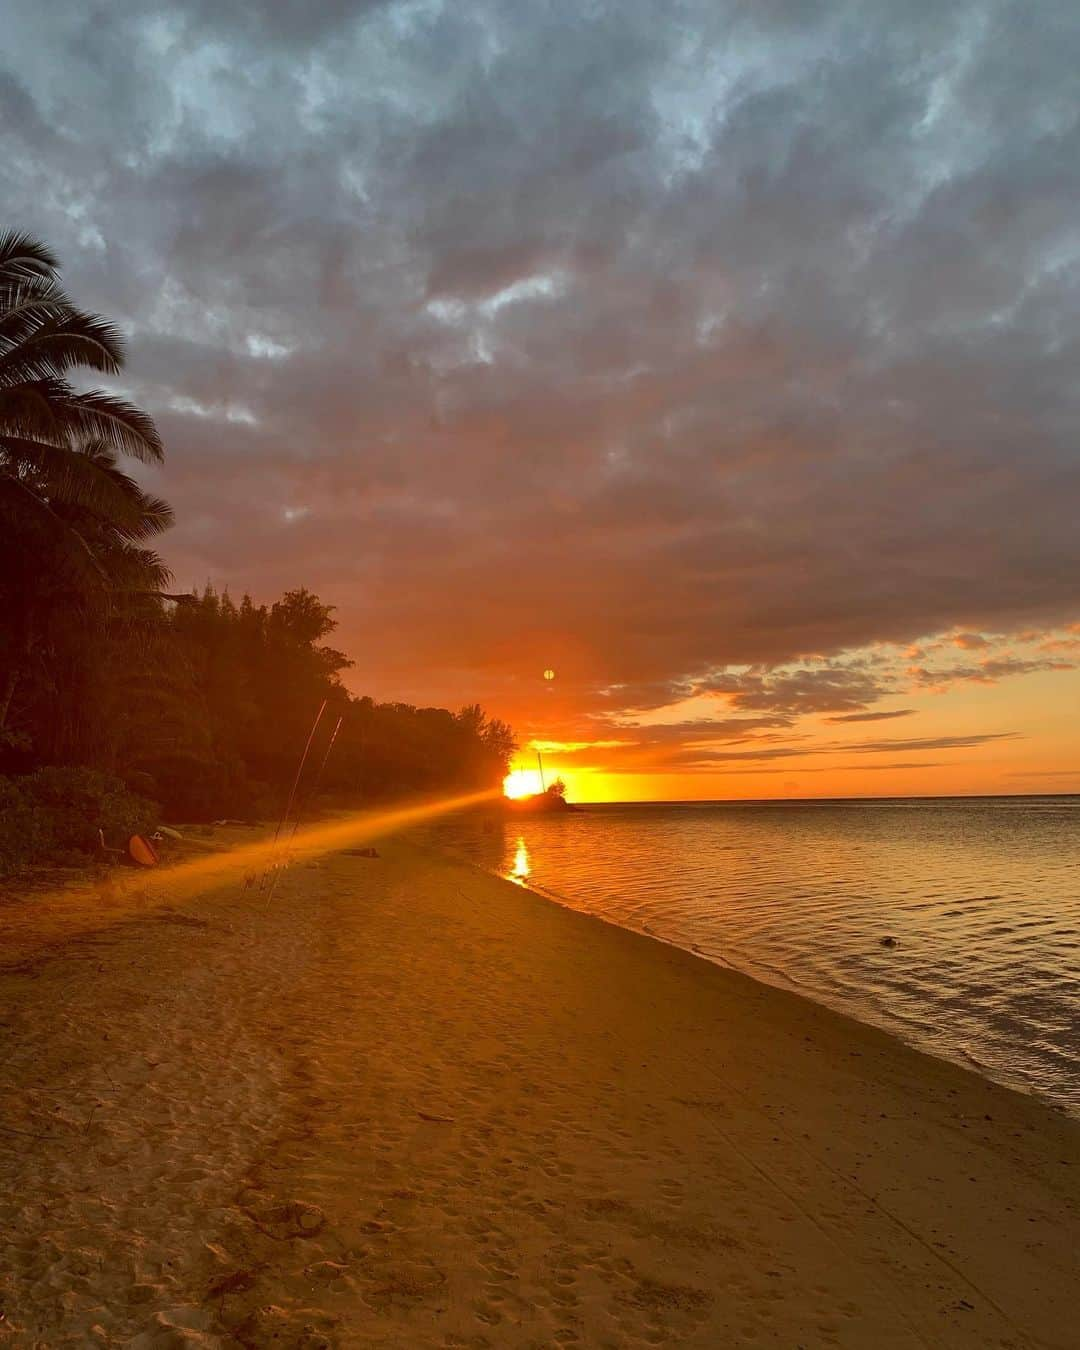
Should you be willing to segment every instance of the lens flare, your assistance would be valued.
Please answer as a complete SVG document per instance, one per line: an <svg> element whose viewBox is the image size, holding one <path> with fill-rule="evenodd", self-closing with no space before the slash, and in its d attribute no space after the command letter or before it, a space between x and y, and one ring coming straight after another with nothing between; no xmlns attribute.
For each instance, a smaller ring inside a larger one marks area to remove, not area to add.
<svg viewBox="0 0 1080 1350"><path fill-rule="evenodd" d="M537 794L543 791L539 770L527 769L515 769L504 779L503 792L506 797L512 799L517 799Z"/></svg>
<svg viewBox="0 0 1080 1350"><path fill-rule="evenodd" d="M367 843L426 820L493 800L500 795L495 789L418 802L389 810L356 812L299 829L286 848L271 836L252 843L156 868L150 887L145 872L131 879L130 888L149 894L153 903L172 903L192 899L210 889L231 884L251 885L253 881L263 881L287 863L305 861L343 848ZM121 894L129 888L122 870L111 875Z"/></svg>

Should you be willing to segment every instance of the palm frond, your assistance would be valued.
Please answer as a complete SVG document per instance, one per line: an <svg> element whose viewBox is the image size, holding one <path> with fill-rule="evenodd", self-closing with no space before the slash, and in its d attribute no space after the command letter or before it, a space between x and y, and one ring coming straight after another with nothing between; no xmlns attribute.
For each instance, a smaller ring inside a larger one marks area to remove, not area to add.
<svg viewBox="0 0 1080 1350"><path fill-rule="evenodd" d="M99 462L91 455L74 453L69 449L34 440L0 436L0 445L9 468L17 471L22 482L33 489L53 507L72 507L82 509L122 528L141 532L143 510L142 493L137 483L111 466Z"/></svg>
<svg viewBox="0 0 1080 1350"><path fill-rule="evenodd" d="M65 292L51 280L32 280L21 278L7 284L0 278L0 344L6 349L19 343L47 318L60 318L70 313L74 307Z"/></svg>
<svg viewBox="0 0 1080 1350"><path fill-rule="evenodd" d="M77 393L73 390L55 399L57 410L77 440L100 440L111 448L145 462L160 462L164 456L162 443L151 416L126 401L101 390Z"/></svg>
<svg viewBox="0 0 1080 1350"><path fill-rule="evenodd" d="M159 497L146 493L136 480L119 468L116 455L103 441L91 441L83 446L78 457L91 463L120 490L136 512L136 519L125 521L121 532L124 538L134 542L167 531L175 521L172 507ZM120 527L120 521L109 521L110 525Z"/></svg>
<svg viewBox="0 0 1080 1350"><path fill-rule="evenodd" d="M59 381L34 381L9 389L0 388L0 434L37 440L60 446L66 444L68 440L62 420L58 417L55 396L59 387L66 397L74 392L70 385Z"/></svg>
<svg viewBox="0 0 1080 1350"><path fill-rule="evenodd" d="M111 590L118 594L141 595L155 595L166 587L172 580L172 573L162 558L155 552L130 543L118 543L109 547L103 558Z"/></svg>
<svg viewBox="0 0 1080 1350"><path fill-rule="evenodd" d="M163 499L151 494L141 494L140 508L141 514L138 538L148 538L165 532L173 526L175 519L173 508Z"/></svg>
<svg viewBox="0 0 1080 1350"><path fill-rule="evenodd" d="M87 542L75 528L61 517L31 489L9 474L0 474L0 519L4 524L3 533L5 545L28 535L36 537L35 551L44 546L67 575L82 589L101 590L106 578L104 567Z"/></svg>
<svg viewBox="0 0 1080 1350"><path fill-rule="evenodd" d="M9 311L0 318L0 388L23 383L62 375L80 366L115 375L121 368L124 354L123 337L116 326L98 317L72 308L51 299L45 302L24 305L19 311Z"/></svg>
<svg viewBox="0 0 1080 1350"><path fill-rule="evenodd" d="M13 230L0 233L0 278L16 276L47 276L56 272L59 266L58 259L44 243L28 233Z"/></svg>
<svg viewBox="0 0 1080 1350"><path fill-rule="evenodd" d="M103 390L79 391L67 377L73 371L86 368L113 375L122 368L124 340L118 326L74 306L57 280L57 260L43 243L23 231L0 233L0 550L8 564L31 581L39 572L46 592L98 607L108 591L127 586L134 593L159 593L169 582L169 570L156 554L140 546L172 525L172 509L119 467L120 455L152 463L163 458L161 439L150 415L120 397Z"/></svg>

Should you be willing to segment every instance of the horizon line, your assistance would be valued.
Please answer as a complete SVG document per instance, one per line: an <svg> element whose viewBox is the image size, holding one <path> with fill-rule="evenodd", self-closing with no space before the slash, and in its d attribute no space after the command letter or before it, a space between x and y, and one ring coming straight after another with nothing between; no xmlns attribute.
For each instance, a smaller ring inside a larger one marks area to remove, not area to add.
<svg viewBox="0 0 1080 1350"><path fill-rule="evenodd" d="M861 795L804 797L756 797L641 799L600 799L588 801L573 800L572 805L584 807L596 805L642 806L647 805L682 805L791 804L851 802L983 800L1001 800L1080 797L1080 790L1057 792L916 794Z"/></svg>

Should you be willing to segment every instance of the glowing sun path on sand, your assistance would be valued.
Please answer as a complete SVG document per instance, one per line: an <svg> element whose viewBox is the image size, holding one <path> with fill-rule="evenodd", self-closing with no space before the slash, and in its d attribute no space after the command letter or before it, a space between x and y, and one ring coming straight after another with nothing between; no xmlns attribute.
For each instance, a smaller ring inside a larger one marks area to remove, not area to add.
<svg viewBox="0 0 1080 1350"><path fill-rule="evenodd" d="M498 789L478 792L422 802L406 807L369 813L359 812L334 821L310 826L300 830L290 839L285 832L276 844L270 839L222 853L187 861L170 870L163 879L173 898L187 898L209 885L240 878L260 869L306 860L330 851L362 844L426 820L485 802L500 796Z"/></svg>
<svg viewBox="0 0 1080 1350"><path fill-rule="evenodd" d="M264 878L269 888L274 884L273 872L288 864L302 861L342 848L361 845L429 819L501 797L499 789L425 801L390 810L351 813L346 817L305 827L290 838L288 825L276 843L272 837L144 872L123 874L124 882L154 887L155 900L175 902L192 898L213 887L235 883L259 883Z"/></svg>

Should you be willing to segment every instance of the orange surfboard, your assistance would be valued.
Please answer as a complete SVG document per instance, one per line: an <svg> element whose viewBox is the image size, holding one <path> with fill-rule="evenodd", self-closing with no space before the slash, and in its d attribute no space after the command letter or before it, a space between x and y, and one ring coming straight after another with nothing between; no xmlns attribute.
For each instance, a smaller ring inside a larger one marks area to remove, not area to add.
<svg viewBox="0 0 1080 1350"><path fill-rule="evenodd" d="M128 842L128 853L133 862L144 867L151 867L158 864L158 856L152 844L145 837L138 835L132 835Z"/></svg>

